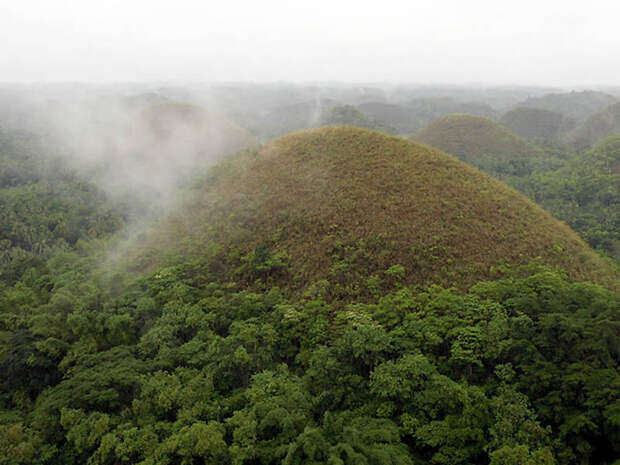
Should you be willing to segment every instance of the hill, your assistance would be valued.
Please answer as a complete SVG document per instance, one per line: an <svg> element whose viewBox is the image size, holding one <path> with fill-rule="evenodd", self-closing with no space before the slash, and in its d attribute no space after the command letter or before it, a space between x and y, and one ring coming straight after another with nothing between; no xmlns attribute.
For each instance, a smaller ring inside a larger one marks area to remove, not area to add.
<svg viewBox="0 0 620 465"><path fill-rule="evenodd" d="M459 113L469 114L491 118L496 118L496 112L489 105L477 102L459 102L450 97L416 98L404 104L395 104L379 102L368 102L359 105L360 110L372 118L395 128L399 134L410 134L415 133L434 120L448 114Z"/></svg>
<svg viewBox="0 0 620 465"><path fill-rule="evenodd" d="M561 129L563 118L562 114L547 110L535 108L522 107L518 107L503 115L500 120L501 124L518 135L527 139L536 141L543 140L551 140L556 138Z"/></svg>
<svg viewBox="0 0 620 465"><path fill-rule="evenodd" d="M608 107L604 110L590 117L566 136L566 142L580 152L591 147L597 142L612 134L620 132L620 103L616 103Z"/></svg>
<svg viewBox="0 0 620 465"><path fill-rule="evenodd" d="M367 102L359 105L358 108L363 112L375 120L380 121L394 128L397 133L402 134L407 134L419 126L419 116L410 108L406 106L397 104L381 102Z"/></svg>
<svg viewBox="0 0 620 465"><path fill-rule="evenodd" d="M194 237L196 250L203 250L205 243L225 244L224 249L235 246L243 256L260 246L274 249L290 257L293 268L289 275L290 285L300 288L324 279L335 280L345 286L360 286L364 280L393 266L404 266L406 282L423 284L433 282L462 287L488 275L490 268L499 263L524 263L539 256L552 263L567 267L574 279L593 279L605 274L605 268L575 233L516 192L490 177L437 150L403 139L351 127L331 127L295 133L270 142L254 155L247 155L243 162L228 164L181 213L174 216L160 229L155 249Z"/></svg>
<svg viewBox="0 0 620 465"><path fill-rule="evenodd" d="M355 107L351 105L340 105L332 108L323 112L320 118L319 125L322 126L326 126L349 125L369 129L373 129L392 134L394 134L395 130L379 121L373 120Z"/></svg>
<svg viewBox="0 0 620 465"><path fill-rule="evenodd" d="M488 119L469 115L448 115L432 123L417 134L414 139L445 151L476 167L499 177L516 176L522 176L527 174L550 161L541 149L533 144L526 141L502 126Z"/></svg>
<svg viewBox="0 0 620 465"><path fill-rule="evenodd" d="M616 97L602 92L592 91L585 91L577 92L573 91L569 93L552 93L534 98L529 98L521 103L520 106L542 109L562 114L566 118L570 118L576 122L581 121L615 103L619 100Z"/></svg>

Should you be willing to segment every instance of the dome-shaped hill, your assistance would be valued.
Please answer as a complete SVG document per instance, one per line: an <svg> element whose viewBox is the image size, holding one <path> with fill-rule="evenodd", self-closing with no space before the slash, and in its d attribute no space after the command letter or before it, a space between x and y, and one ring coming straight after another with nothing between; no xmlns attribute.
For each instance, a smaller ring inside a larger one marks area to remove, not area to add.
<svg viewBox="0 0 620 465"><path fill-rule="evenodd" d="M500 121L502 125L522 137L532 140L550 140L556 137L562 126L563 116L559 113L543 109L523 107L519 107L514 109L503 115Z"/></svg>
<svg viewBox="0 0 620 465"><path fill-rule="evenodd" d="M543 155L541 149L523 139L502 126L486 118L470 115L456 114L446 116L435 121L418 133L414 139L442 150L451 154L472 165L498 176L527 174L533 160L540 159Z"/></svg>
<svg viewBox="0 0 620 465"><path fill-rule="evenodd" d="M379 121L370 118L355 107L351 105L341 105L329 109L322 114L319 121L320 126L325 126L348 125L362 128L378 130L390 134L394 134L395 130Z"/></svg>
<svg viewBox="0 0 620 465"><path fill-rule="evenodd" d="M219 166L186 206L160 226L141 255L142 259L155 250L183 245L185 252L221 254L216 273L244 269L251 263L261 268L269 250L285 254L289 262L285 285L300 290L319 280L327 280L340 286L358 288L373 276L387 279L385 271L396 265L404 267L403 281L410 283L438 283L463 288L489 275L490 267L499 263L526 263L537 257L566 268L574 279L606 279L607 269L574 232L515 191L487 175L438 150L374 131L350 127L330 127L293 133L270 142L257 152ZM237 265L229 263L231 255L240 259Z"/></svg>

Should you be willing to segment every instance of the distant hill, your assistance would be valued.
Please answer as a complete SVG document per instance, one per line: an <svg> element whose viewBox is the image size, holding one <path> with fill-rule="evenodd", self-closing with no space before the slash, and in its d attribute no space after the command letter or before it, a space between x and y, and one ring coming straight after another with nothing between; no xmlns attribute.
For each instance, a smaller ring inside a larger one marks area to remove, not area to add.
<svg viewBox="0 0 620 465"><path fill-rule="evenodd" d="M432 98L421 98L412 100L406 104L398 105L379 102L370 102L359 105L360 110L376 120L381 121L394 128L400 134L410 134L415 133L434 120L445 115L456 113L463 113L493 118L497 117L495 110L487 104L475 102L458 102L450 97L436 97Z"/></svg>
<svg viewBox="0 0 620 465"><path fill-rule="evenodd" d="M545 140L551 140L557 137L562 127L563 115L552 111L536 108L518 107L503 115L500 120L501 124L518 135L527 139L536 141Z"/></svg>
<svg viewBox="0 0 620 465"><path fill-rule="evenodd" d="M497 176L522 176L530 173L547 158L541 149L500 125L488 119L470 115L448 115L432 123L417 134L414 139L440 149L453 155L470 164Z"/></svg>
<svg viewBox="0 0 620 465"><path fill-rule="evenodd" d="M252 128L257 135L267 139L285 134L293 131L315 127L319 126L321 115L341 103L334 100L318 98L318 99L292 104L283 105L269 111L256 120Z"/></svg>
<svg viewBox="0 0 620 465"><path fill-rule="evenodd" d="M574 91L569 93L559 93L547 94L543 96L534 98L530 98L521 103L520 106L547 110L562 114L566 118L570 118L576 122L584 120L591 115L600 111L619 100L616 97L602 92L592 91L586 91L576 92Z"/></svg>
<svg viewBox="0 0 620 465"><path fill-rule="evenodd" d="M565 136L567 143L579 151L582 151L593 146L597 142L612 134L620 132L620 103L616 103L608 107L602 111L593 115Z"/></svg>
<svg viewBox="0 0 620 465"><path fill-rule="evenodd" d="M407 134L420 125L419 115L409 107L402 105L380 102L369 102L358 105L358 108L363 112L375 120L380 121L394 128L397 133L402 134Z"/></svg>
<svg viewBox="0 0 620 465"><path fill-rule="evenodd" d="M360 111L355 107L351 105L344 105L334 107L326 111L320 116L319 126L349 125L369 129L373 129L392 134L396 132L394 129L379 121L373 120Z"/></svg>
<svg viewBox="0 0 620 465"><path fill-rule="evenodd" d="M450 286L464 287L488 275L490 268L496 263L525 263L537 257L567 268L574 279L606 279L606 267L574 232L520 194L496 180L438 150L377 132L350 127L329 127L294 133L268 143L255 154L233 160L219 167L196 193L196 197L157 229L141 256L131 262L146 264L152 251L184 243L184 250L202 255L207 243L214 252L235 249L242 256L264 247L285 255L290 266L286 285L302 290L325 278L335 284L339 297L345 297L348 285L357 288L373 275L396 265L403 266L403 279L409 283L440 283Z"/></svg>

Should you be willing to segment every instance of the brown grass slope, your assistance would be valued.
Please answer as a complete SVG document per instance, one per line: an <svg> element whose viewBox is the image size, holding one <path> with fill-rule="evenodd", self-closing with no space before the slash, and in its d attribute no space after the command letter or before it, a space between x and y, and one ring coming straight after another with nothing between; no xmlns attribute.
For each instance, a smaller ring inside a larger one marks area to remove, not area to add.
<svg viewBox="0 0 620 465"><path fill-rule="evenodd" d="M500 125L486 118L470 115L456 114L443 117L433 122L417 134L414 139L445 151L474 166L487 168L509 160L528 159L539 158L542 150Z"/></svg>
<svg viewBox="0 0 620 465"><path fill-rule="evenodd" d="M385 276L384 271L396 264L405 266L405 282L424 284L435 283L462 288L489 276L491 266L501 263L526 263L538 257L552 264L565 267L573 279L610 281L608 269L572 230L512 189L483 173L436 149L374 131L345 126L306 130L281 137L263 146L259 151L220 166L199 190L191 203L161 225L149 246L156 248L186 246L200 254L211 244L218 244L224 249L237 248L243 255L261 243L290 256L289 286L299 290L318 280L348 280L351 286L359 285L370 276Z"/></svg>

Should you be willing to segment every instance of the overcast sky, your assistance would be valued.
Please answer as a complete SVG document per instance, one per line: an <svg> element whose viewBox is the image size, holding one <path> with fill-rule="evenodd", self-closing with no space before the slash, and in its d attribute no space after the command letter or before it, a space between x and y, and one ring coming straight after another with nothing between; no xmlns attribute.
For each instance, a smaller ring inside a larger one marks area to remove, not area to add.
<svg viewBox="0 0 620 465"><path fill-rule="evenodd" d="M620 84L620 0L515 0L373 0L252 0L0 0L0 81L140 81L144 80L241 81L325 81L439 83L471 83L571 85Z"/></svg>

